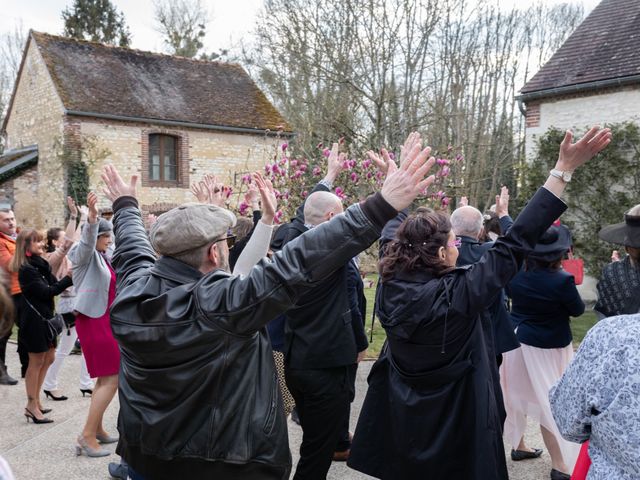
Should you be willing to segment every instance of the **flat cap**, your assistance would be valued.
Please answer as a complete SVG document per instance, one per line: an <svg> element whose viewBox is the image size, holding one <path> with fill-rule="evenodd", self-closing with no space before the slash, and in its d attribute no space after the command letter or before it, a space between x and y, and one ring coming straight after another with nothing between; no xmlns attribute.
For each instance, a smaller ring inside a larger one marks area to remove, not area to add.
<svg viewBox="0 0 640 480"><path fill-rule="evenodd" d="M187 203L171 210L159 216L157 220L152 226L150 232L150 240L153 247L160 255L175 256L206 245L223 236L236 222L236 216L231 212L223 208L207 204L193 203Z"/></svg>

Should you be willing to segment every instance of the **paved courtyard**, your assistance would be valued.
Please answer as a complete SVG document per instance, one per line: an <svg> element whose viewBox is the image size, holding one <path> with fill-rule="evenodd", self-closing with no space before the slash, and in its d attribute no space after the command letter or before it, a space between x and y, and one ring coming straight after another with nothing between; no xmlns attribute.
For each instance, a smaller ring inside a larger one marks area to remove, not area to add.
<svg viewBox="0 0 640 480"><path fill-rule="evenodd" d="M69 356L61 372L61 385L69 400L61 402L43 400L45 406L54 410L48 415L56 422L46 425L35 425L27 422L22 413L25 402L24 381L16 386L0 386L0 454L9 462L17 480L46 480L57 479L74 480L87 479L106 480L110 478L107 471L107 463L119 460L115 454L102 458L76 457L74 447L76 437L81 430L89 403L89 397L83 398L78 388L79 356ZM549 478L550 460L546 453L539 459L515 463L508 459L511 480L545 480ZM352 413L351 427L355 426L366 388L366 377L373 362L363 362L358 374L357 394ZM334 462L328 476L329 480L351 480L372 478L349 469L345 464ZM289 420L289 437L294 466L298 459L298 450L301 439L301 428ZM116 398L105 415L105 429L116 434L116 422L118 403ZM19 370L15 345L10 344L7 351L9 370L14 376ZM528 444L537 447L543 446L539 430L531 424L527 433ZM108 445L109 450L115 451L115 445Z"/></svg>

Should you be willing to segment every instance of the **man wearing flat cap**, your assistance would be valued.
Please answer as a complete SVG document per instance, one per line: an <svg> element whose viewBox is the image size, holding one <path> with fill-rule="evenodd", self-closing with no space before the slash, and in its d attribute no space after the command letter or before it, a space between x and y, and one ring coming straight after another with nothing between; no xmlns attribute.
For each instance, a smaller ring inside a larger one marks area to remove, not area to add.
<svg viewBox="0 0 640 480"><path fill-rule="evenodd" d="M156 480L182 478L288 479L291 469L287 426L265 324L291 307L302 293L378 239L382 227L432 182L434 177L424 178L434 161L426 162L430 150L417 147L399 168L391 168L380 193L347 209L345 213L290 242L270 260L263 259L245 276L230 276L227 267L229 230L235 221L233 215L219 207L189 204L160 215L147 238L135 194L135 177L126 185L112 165L104 168L105 193L113 202L116 249L113 261L117 276L117 295L111 310L112 329L120 347L122 358L119 386L120 410L118 424L120 435L117 452L129 463L131 478ZM263 217L261 221L269 224L273 219Z"/></svg>
<svg viewBox="0 0 640 480"><path fill-rule="evenodd" d="M597 285L598 299L594 309L600 318L640 312L640 205L636 205L625 214L624 222L604 227L599 233L600 239L607 242L624 246L627 254L623 259L610 263L603 269L602 276Z"/></svg>

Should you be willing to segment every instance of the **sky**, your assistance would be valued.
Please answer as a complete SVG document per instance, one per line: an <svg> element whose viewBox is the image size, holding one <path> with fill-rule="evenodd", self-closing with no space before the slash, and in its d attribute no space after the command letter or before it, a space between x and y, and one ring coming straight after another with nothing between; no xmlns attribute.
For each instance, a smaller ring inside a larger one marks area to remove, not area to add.
<svg viewBox="0 0 640 480"><path fill-rule="evenodd" d="M263 0L201 0L210 14L211 21L207 28L207 36L204 42L206 51L210 52L235 46L245 37L249 36L256 18L263 4ZM26 32L30 29L55 34L62 34L63 26L61 11L72 4L74 0L0 0L0 33L11 31L17 22L21 21ZM163 42L154 28L153 5L152 0L112 0L113 4L123 13L133 35L131 47L142 50L164 51ZM516 4L524 8L530 4L537 3L538 0L501 0L501 4L508 8ZM599 3L599 0L573 0L573 3L582 3L587 14ZM539 0L549 4L562 3L562 0Z"/></svg>

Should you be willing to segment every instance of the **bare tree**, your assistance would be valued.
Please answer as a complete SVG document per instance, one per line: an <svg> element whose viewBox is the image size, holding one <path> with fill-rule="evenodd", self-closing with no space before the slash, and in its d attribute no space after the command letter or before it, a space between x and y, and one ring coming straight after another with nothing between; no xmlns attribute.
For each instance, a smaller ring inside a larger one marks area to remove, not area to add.
<svg viewBox="0 0 640 480"><path fill-rule="evenodd" d="M3 122L13 88L18 72L27 36L23 26L22 21L18 21L10 32L3 33L0 37L0 124ZM3 150L2 137L0 137L0 153Z"/></svg>
<svg viewBox="0 0 640 480"><path fill-rule="evenodd" d="M210 20L208 12L199 0L154 0L155 17L157 24L156 30L163 35L165 43L172 54L192 58L199 54L204 46L203 41L206 34L206 27Z"/></svg>

